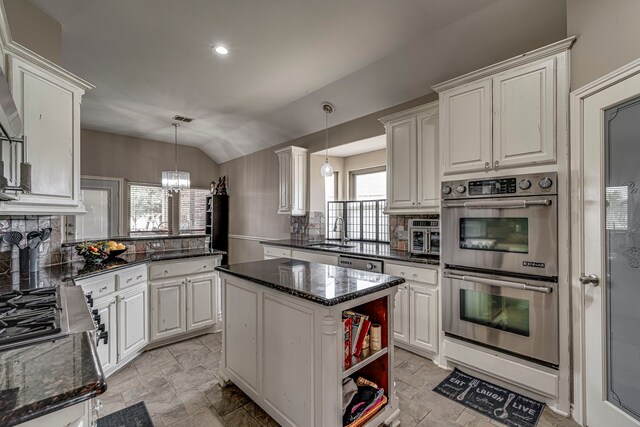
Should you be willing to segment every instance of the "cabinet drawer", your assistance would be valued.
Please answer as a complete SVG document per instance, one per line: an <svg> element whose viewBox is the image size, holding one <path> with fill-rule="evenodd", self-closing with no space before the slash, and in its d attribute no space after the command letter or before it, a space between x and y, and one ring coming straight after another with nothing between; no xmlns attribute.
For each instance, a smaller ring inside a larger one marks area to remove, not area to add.
<svg viewBox="0 0 640 427"><path fill-rule="evenodd" d="M75 282L82 287L84 294L93 296L91 298L97 299L115 292L116 288L116 279L114 274L109 274L96 277Z"/></svg>
<svg viewBox="0 0 640 427"><path fill-rule="evenodd" d="M264 255L267 256L285 258L291 258L292 250L290 249L278 247L268 246L264 246Z"/></svg>
<svg viewBox="0 0 640 427"><path fill-rule="evenodd" d="M385 263L385 274L387 274L404 278L408 280L437 285L438 281L438 274L437 270L433 269L412 267L398 264Z"/></svg>
<svg viewBox="0 0 640 427"><path fill-rule="evenodd" d="M132 268L124 270L116 274L117 277L118 289L122 289L133 286L137 284L143 283L147 281L147 271L146 266L140 266L138 267Z"/></svg>
<svg viewBox="0 0 640 427"><path fill-rule="evenodd" d="M153 263L149 268L149 279L152 281L165 278L190 275L213 271L215 267L219 264L220 257L204 258L205 257L187 261L180 260L176 262L158 263L159 264Z"/></svg>

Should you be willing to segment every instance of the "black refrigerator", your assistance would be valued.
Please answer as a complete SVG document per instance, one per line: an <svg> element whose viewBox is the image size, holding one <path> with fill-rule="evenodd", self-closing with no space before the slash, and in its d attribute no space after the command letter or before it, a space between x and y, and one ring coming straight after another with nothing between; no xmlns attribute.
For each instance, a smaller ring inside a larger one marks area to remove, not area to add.
<svg viewBox="0 0 640 427"><path fill-rule="evenodd" d="M206 200L207 211L206 222L206 232L210 237L210 248L223 251L228 252L229 215L229 195L209 195ZM222 259L222 264L227 265L228 255L224 255Z"/></svg>

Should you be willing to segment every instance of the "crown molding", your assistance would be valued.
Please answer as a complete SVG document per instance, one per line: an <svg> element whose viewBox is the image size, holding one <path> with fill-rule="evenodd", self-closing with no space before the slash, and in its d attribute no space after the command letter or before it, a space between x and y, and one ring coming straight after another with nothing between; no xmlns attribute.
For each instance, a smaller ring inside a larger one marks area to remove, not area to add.
<svg viewBox="0 0 640 427"><path fill-rule="evenodd" d="M382 117L378 119L382 124L386 126L389 122L424 113L432 113L433 115L438 114L438 109L439 101L434 101L429 103L398 112Z"/></svg>
<svg viewBox="0 0 640 427"><path fill-rule="evenodd" d="M478 80L509 69L535 61L549 56L567 51L577 39L574 35L565 39L503 61L460 76L432 86L433 90L439 93L466 83Z"/></svg>

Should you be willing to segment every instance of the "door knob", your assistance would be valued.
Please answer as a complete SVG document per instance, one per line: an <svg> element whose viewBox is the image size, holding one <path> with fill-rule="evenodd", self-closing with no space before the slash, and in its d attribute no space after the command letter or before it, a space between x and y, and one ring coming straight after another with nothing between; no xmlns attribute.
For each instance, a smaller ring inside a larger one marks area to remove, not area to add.
<svg viewBox="0 0 640 427"><path fill-rule="evenodd" d="M598 276L594 274L589 274L591 275L585 276L584 275L579 278L580 283L584 285L591 284L595 286L598 286L600 280Z"/></svg>

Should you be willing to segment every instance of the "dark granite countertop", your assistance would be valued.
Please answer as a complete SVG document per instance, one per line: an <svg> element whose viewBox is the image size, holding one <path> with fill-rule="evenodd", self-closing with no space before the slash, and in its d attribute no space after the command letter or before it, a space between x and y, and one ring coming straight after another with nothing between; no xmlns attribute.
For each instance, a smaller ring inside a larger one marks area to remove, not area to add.
<svg viewBox="0 0 640 427"><path fill-rule="evenodd" d="M392 249L388 243L353 241L346 243L354 246L350 248L320 248L316 246L307 246L311 244L323 242L321 241L298 240L290 239L283 240L263 241L260 244L275 246L288 247L298 249L339 254L351 255L415 263L436 266L440 266L440 261L438 256L413 256L410 252L401 250ZM340 243L339 241L329 240L328 243Z"/></svg>
<svg viewBox="0 0 640 427"><path fill-rule="evenodd" d="M118 242L135 241L140 241L166 239L176 239L199 238L205 238L210 235L204 233L192 234L187 233L174 235L170 234L158 233L156 234L145 234L121 236L115 236L99 239L85 239L69 240L63 243L61 247L71 247L84 242L107 241L113 240Z"/></svg>
<svg viewBox="0 0 640 427"><path fill-rule="evenodd" d="M0 352L0 425L10 427L81 402L103 393L106 389L106 384L97 356L95 347L91 342L89 332L72 334L56 341L46 341L33 345Z"/></svg>
<svg viewBox="0 0 640 427"><path fill-rule="evenodd" d="M176 259L211 256L224 255L224 251L204 249L181 249L168 251L133 253L124 253L120 257L97 264L86 263L81 258L68 263L42 267L39 272L27 274L14 273L6 275L0 275L0 293L9 292L16 289L28 289L36 287L45 287L57 285L65 281L90 277L139 264L143 264L152 261L164 261Z"/></svg>
<svg viewBox="0 0 640 427"><path fill-rule="evenodd" d="M331 306L398 285L405 282L404 278L377 273L369 272L317 263L280 258L270 260L242 263L216 267L216 270L304 299L327 306Z"/></svg>

